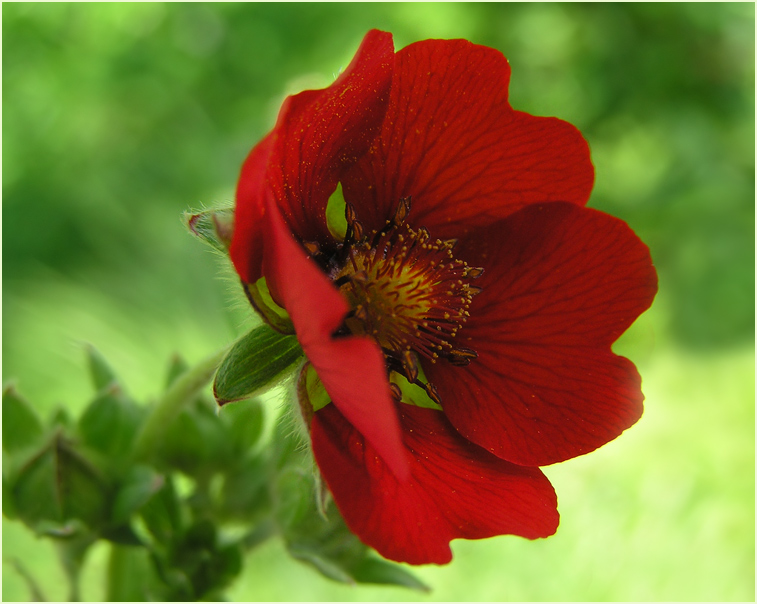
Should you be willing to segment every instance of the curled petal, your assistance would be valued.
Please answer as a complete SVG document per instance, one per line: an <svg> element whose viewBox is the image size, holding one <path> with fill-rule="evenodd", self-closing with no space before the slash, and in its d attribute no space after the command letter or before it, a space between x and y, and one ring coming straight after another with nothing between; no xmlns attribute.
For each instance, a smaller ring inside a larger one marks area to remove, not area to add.
<svg viewBox="0 0 757 604"><path fill-rule="evenodd" d="M382 352L372 339L361 337L333 338L332 334L341 325L349 306L330 281L296 243L272 201L268 201L266 215L266 251L264 269L273 296L288 310L298 338L306 355L316 371L332 401L349 421L376 449L379 455L399 478L407 478L408 472L406 455L395 410L393 405Z"/></svg>
<svg viewBox="0 0 757 604"><path fill-rule="evenodd" d="M651 303L657 290L657 277L647 248L623 221L597 211L561 202L530 206L460 242L455 252L472 265L485 267L484 275L475 283L484 289L473 301L470 319L458 335L457 344L476 350L478 357L464 368L443 363L425 366L427 376L438 388L447 416L462 435L504 459L526 465L546 465L584 454L615 438L641 416L643 397L639 376L632 362L611 353L611 345Z"/></svg>
<svg viewBox="0 0 757 604"><path fill-rule="evenodd" d="M315 413L311 432L314 454L324 477L347 524L360 538L386 558L413 564L447 564L452 558L449 542L455 538L477 539L506 534L514 534L533 539L554 534L559 521L554 490L538 468L518 466L502 460L460 437L440 411L398 404L405 443L412 456L410 480L400 483L371 446L331 405Z"/></svg>
<svg viewBox="0 0 757 604"><path fill-rule="evenodd" d="M288 98L283 105L273 131L254 148L243 165L236 193L236 225L230 255L244 282L253 283L261 276L262 251L260 246L265 187L270 187L277 205L291 229L303 240L322 241L331 239L324 218L327 201L345 171L367 150L380 129L386 107L393 72L394 54L391 34L372 29L365 37L352 62L330 87L320 90L309 90Z"/></svg>
<svg viewBox="0 0 757 604"><path fill-rule="evenodd" d="M410 45L398 52L390 99L381 135L369 152L348 174L343 182L346 199L355 205L367 228L380 228L393 213L401 197L412 197L413 208L411 217L414 224L426 226L436 238L462 237L533 202L564 201L584 205L593 186L594 174L587 143L575 127L559 119L538 117L513 110L508 102L509 64L499 51L462 40L427 40Z"/></svg>

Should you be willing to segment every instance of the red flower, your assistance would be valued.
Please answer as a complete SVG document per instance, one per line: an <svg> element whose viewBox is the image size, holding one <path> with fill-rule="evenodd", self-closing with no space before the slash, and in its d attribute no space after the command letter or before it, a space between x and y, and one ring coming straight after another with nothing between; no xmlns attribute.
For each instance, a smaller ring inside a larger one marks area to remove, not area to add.
<svg viewBox="0 0 757 604"><path fill-rule="evenodd" d="M558 523L554 490L538 468L591 451L614 438L641 417L643 397L634 364L611 353L611 345L651 303L658 285L648 250L623 221L584 207L594 182L587 143L570 123L514 111L506 100L510 66L500 52L459 40L417 42L394 54L391 34L371 30L350 65L329 88L288 97L274 129L252 150L240 174L231 257L244 283L253 285L264 275L274 299L288 311L302 347L333 402L313 413L311 434L314 456L348 526L386 558L414 563L449 562L449 540L511 534L534 538L552 535ZM340 182L346 199L348 228L344 237L331 233L325 206ZM398 374L424 389L437 406L425 409L408 403L407 392L389 384Z"/></svg>

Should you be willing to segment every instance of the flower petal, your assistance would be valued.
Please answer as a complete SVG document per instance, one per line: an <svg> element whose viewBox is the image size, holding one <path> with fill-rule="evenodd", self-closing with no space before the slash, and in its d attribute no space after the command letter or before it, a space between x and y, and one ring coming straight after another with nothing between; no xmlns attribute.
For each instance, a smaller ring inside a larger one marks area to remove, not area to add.
<svg viewBox="0 0 757 604"><path fill-rule="evenodd" d="M394 61L392 34L372 29L365 37L352 62L333 84L326 89L306 91L288 98L283 105L274 130L254 148L243 165L236 196L235 230L231 248L231 256L237 270L245 282L252 283L261 276L262 251L260 247L264 186L270 186L279 207L291 229L303 240L328 241L331 237L326 225L325 210L329 198L343 174L368 148L380 129L388 100Z"/></svg>
<svg viewBox="0 0 757 604"><path fill-rule="evenodd" d="M514 465L500 459L460 437L440 411L398 404L406 445L414 458L411 464L412 480L402 483L390 472L371 446L346 422L337 409L329 406L315 413L311 432L314 454L323 475L347 524L354 533L386 558L411 564L448 563L452 557L448 542L456 538L477 539L506 534L514 534L533 539L554 534L559 521L554 490L539 469Z"/></svg>
<svg viewBox="0 0 757 604"><path fill-rule="evenodd" d="M316 371L332 401L350 422L376 449L381 457L399 478L408 477L408 466L398 421L391 397L383 355L377 344L369 338L357 337L332 337L333 332L340 326L348 309L347 303L330 281L296 243L270 198L266 214L266 240L264 269L272 294L289 312L300 344Z"/></svg>
<svg viewBox="0 0 757 604"><path fill-rule="evenodd" d="M454 367L446 363L424 364L425 373L438 389L446 415L462 435L504 459L526 465L547 465L589 452L611 440L640 418L643 399L639 376L632 362L611 353L611 345L651 303L657 290L657 276L647 248L623 221L594 210L563 203L530 206L460 242L455 253L472 265L485 267L485 274L475 283L484 289L473 301L470 318L458 335L456 344L476 350L479 356L466 367Z"/></svg>
<svg viewBox="0 0 757 604"><path fill-rule="evenodd" d="M343 180L345 197L357 208L359 217L369 229L382 227L402 197L412 196L411 222L427 227L436 238L461 237L475 229L507 215L532 202L563 201L584 205L593 186L594 174L587 143L575 127L559 119L536 117L513 110L508 103L509 63L499 51L462 40L427 40L410 45L398 52L390 99L381 136L369 152Z"/></svg>

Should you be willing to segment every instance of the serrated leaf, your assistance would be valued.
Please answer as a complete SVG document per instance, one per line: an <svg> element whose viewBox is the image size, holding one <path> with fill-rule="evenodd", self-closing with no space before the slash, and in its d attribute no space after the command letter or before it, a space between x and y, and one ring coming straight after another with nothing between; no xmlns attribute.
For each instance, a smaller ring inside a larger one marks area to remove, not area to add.
<svg viewBox="0 0 757 604"><path fill-rule="evenodd" d="M42 422L33 407L22 397L18 394L12 386L8 386L3 390L2 403L2 446L5 451L12 454L35 446L42 438L44 431Z"/></svg>
<svg viewBox="0 0 757 604"><path fill-rule="evenodd" d="M216 400L221 404L237 401L251 397L265 388L273 386L291 370L302 358L302 350L295 336L280 334L266 325L261 325L240 339L232 348L222 362L215 379L213 389Z"/></svg>
<svg viewBox="0 0 757 604"><path fill-rule="evenodd" d="M96 392L99 392L105 388L110 386L118 381L115 373L101 353L93 345L87 345L86 350L89 370L91 379Z"/></svg>
<svg viewBox="0 0 757 604"><path fill-rule="evenodd" d="M102 390L87 408L79 419L78 426L82 441L88 446L103 454L109 459L117 463L122 462L129 457L134 440L145 412L142 408L122 394L117 386L111 385L108 389Z"/></svg>

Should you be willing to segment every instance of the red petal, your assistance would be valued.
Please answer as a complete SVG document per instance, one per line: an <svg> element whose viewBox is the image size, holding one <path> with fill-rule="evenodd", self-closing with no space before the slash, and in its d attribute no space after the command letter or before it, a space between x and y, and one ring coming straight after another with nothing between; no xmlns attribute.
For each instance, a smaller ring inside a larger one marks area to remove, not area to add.
<svg viewBox="0 0 757 604"><path fill-rule="evenodd" d="M381 137L343 181L345 196L358 210L358 216L367 228L380 228L395 209L400 198L412 195L411 223L428 227L435 237L460 237L474 229L506 216L531 202L566 201L582 205L587 201L593 184L594 174L587 143L572 125L554 118L536 117L512 110L508 102L510 68L506 59L499 51L460 40L428 40L413 44L398 52L390 100Z"/></svg>
<svg viewBox="0 0 757 604"><path fill-rule="evenodd" d="M366 151L379 131L387 104L394 60L392 35L372 29L365 37L352 62L331 86L323 90L307 91L288 98L283 105L275 128L251 153L243 166L236 194L237 213L231 256L240 275L248 284L260 278L261 253L260 246L264 183L271 187L276 201L292 230L304 240L327 241L331 239L326 225L325 210L328 199L345 171Z"/></svg>
<svg viewBox="0 0 757 604"><path fill-rule="evenodd" d="M484 291L474 298L468 321L458 335L457 344L478 351L478 358L462 369L445 363L425 364L426 375L438 388L446 415L463 436L509 461L526 465L547 465L589 452L613 439L641 417L643 397L638 374L630 361L612 354L610 346L651 303L657 290L657 277L647 248L623 221L597 211L563 203L532 205L461 242L454 252L473 266L484 266L485 274L476 282Z"/></svg>
<svg viewBox="0 0 757 604"><path fill-rule="evenodd" d="M373 339L357 337L332 338L332 333L341 325L349 306L329 280L307 256L294 240L273 203L269 200L266 215L266 252L264 269L272 292L289 312L299 341L333 402L350 422L376 449L381 457L399 477L406 478L408 474L407 461L399 426L392 400L382 352Z"/></svg>
<svg viewBox="0 0 757 604"><path fill-rule="evenodd" d="M510 464L461 438L439 411L400 404L399 409L405 442L413 457L411 465L412 479L402 483L390 472L371 446L330 406L316 412L311 431L314 453L322 473L348 526L367 544L389 559L413 564L448 563L452 557L448 542L455 538L477 539L506 534L514 534L533 539L554 534L559 521L554 490L539 469Z"/></svg>

